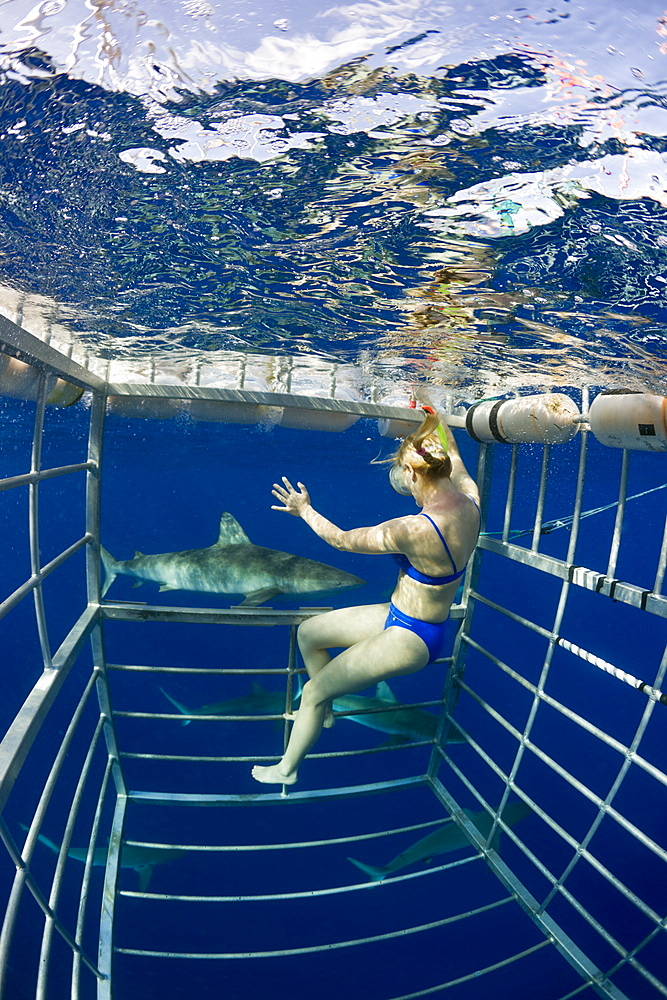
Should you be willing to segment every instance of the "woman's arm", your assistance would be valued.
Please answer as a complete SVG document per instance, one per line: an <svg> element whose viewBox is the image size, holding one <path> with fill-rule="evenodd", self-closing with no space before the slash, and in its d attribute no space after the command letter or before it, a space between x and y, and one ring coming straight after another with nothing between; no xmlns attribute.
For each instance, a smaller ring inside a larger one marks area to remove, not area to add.
<svg viewBox="0 0 667 1000"><path fill-rule="evenodd" d="M275 484L272 493L281 502L283 506L273 505L271 509L284 511L301 517L318 536L333 547L343 551L349 551L362 554L379 554L403 551L399 539L405 530L405 518L397 518L374 526L358 528L345 531L323 516L312 507L307 489L302 483L297 483L297 489L283 476L283 485Z"/></svg>
<svg viewBox="0 0 667 1000"><path fill-rule="evenodd" d="M452 469L450 479L455 488L467 495L472 497L479 505L479 491L475 480L470 476L460 455L455 438L451 429L444 421L442 425L444 427L448 443L448 452L452 465Z"/></svg>

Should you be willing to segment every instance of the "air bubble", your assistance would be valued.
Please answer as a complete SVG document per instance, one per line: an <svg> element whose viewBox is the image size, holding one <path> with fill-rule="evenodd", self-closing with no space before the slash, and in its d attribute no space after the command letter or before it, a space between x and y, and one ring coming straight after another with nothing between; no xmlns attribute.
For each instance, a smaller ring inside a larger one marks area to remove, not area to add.
<svg viewBox="0 0 667 1000"><path fill-rule="evenodd" d="M66 4L65 0L46 0L39 9L41 14L44 16L51 16L60 12L65 8Z"/></svg>
<svg viewBox="0 0 667 1000"><path fill-rule="evenodd" d="M291 23L288 19L284 18L280 18L273 22L274 27L275 27L282 31L287 31L291 28Z"/></svg>

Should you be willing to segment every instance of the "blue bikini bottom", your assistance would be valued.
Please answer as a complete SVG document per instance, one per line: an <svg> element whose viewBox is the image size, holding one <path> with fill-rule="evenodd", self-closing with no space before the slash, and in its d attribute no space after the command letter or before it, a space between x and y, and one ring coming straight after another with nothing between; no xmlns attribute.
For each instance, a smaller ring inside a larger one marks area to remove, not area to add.
<svg viewBox="0 0 667 1000"><path fill-rule="evenodd" d="M389 612L385 622L384 629L394 626L402 627L416 634L426 645L430 655L429 664L441 656L445 642L447 621L439 623L429 623L410 616L397 609L391 602Z"/></svg>

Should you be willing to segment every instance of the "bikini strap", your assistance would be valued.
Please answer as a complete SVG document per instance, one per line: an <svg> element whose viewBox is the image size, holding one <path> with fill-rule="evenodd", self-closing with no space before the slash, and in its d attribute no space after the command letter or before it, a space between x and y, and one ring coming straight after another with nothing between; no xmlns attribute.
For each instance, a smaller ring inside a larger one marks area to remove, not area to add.
<svg viewBox="0 0 667 1000"><path fill-rule="evenodd" d="M436 531L442 543L454 569L455 574L459 572L450 550L445 538L435 522L429 515L422 511L421 510L420 514L428 519Z"/></svg>

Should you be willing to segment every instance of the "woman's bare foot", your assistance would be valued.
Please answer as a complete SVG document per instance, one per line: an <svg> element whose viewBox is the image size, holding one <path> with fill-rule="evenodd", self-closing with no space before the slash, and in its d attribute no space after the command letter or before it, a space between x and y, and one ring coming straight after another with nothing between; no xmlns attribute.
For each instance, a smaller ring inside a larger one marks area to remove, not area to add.
<svg viewBox="0 0 667 1000"><path fill-rule="evenodd" d="M258 782L289 785L294 784L297 780L297 772L287 775L283 774L280 770L280 763L274 765L266 766L255 765L252 770L252 775Z"/></svg>

